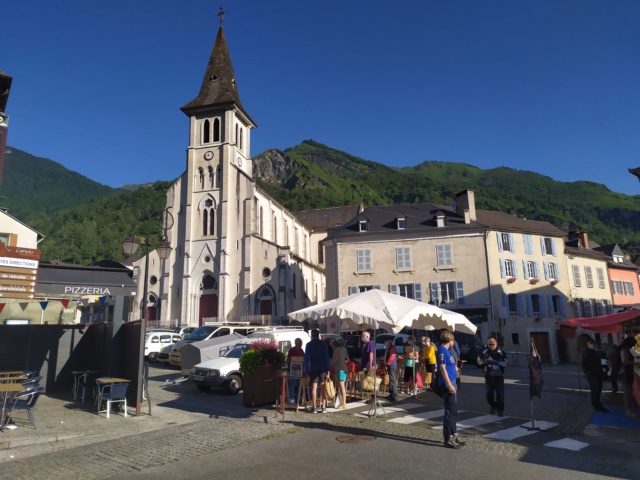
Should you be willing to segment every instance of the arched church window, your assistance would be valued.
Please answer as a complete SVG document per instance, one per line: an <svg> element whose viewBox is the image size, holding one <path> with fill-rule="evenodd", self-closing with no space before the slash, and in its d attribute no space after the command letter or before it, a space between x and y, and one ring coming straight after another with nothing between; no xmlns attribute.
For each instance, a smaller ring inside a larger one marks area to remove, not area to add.
<svg viewBox="0 0 640 480"><path fill-rule="evenodd" d="M208 211L209 210L205 209L203 210L202 221L203 222L202 229L202 235L206 237L208 230Z"/></svg>
<svg viewBox="0 0 640 480"><path fill-rule="evenodd" d="M217 284L215 278L211 275L206 274L203 278L201 288L205 290L217 289Z"/></svg>
<svg viewBox="0 0 640 480"><path fill-rule="evenodd" d="M259 234L261 237L265 234L264 233L263 229L264 227L263 208L261 207L260 206L259 223Z"/></svg>
<svg viewBox="0 0 640 480"><path fill-rule="evenodd" d="M243 137L244 129L242 128L240 128L240 149L242 152L243 148Z"/></svg>
<svg viewBox="0 0 640 480"><path fill-rule="evenodd" d="M237 123L235 126L235 143L237 146L239 139L239 127Z"/></svg>
<svg viewBox="0 0 640 480"><path fill-rule="evenodd" d="M203 143L205 144L210 143L210 123L208 119L203 122Z"/></svg>
<svg viewBox="0 0 640 480"><path fill-rule="evenodd" d="M219 142L220 140L220 119L216 118L213 123L213 141L215 142Z"/></svg>
<svg viewBox="0 0 640 480"><path fill-rule="evenodd" d="M216 182L217 188L221 188L221 182L222 170L221 166L218 166L216 170Z"/></svg>
<svg viewBox="0 0 640 480"><path fill-rule="evenodd" d="M204 170L200 167L198 170L199 175L200 187L202 189L204 189L204 182L205 184L204 175Z"/></svg>
<svg viewBox="0 0 640 480"><path fill-rule="evenodd" d="M209 208L210 207L213 205L213 200L209 198L205 200L205 207Z"/></svg>
<svg viewBox="0 0 640 480"><path fill-rule="evenodd" d="M213 169L210 165L208 168L208 177L210 189L214 187L214 176Z"/></svg>
<svg viewBox="0 0 640 480"><path fill-rule="evenodd" d="M209 234L214 236L215 232L215 211L212 207L209 211Z"/></svg>

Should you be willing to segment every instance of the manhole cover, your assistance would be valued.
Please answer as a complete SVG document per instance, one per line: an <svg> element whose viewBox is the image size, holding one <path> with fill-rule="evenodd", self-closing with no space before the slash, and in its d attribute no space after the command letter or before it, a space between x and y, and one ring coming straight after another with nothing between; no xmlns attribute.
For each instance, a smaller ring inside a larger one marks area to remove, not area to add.
<svg viewBox="0 0 640 480"><path fill-rule="evenodd" d="M376 436L370 435L341 435L337 437L336 436L336 440L341 443L359 443L373 441L376 439Z"/></svg>

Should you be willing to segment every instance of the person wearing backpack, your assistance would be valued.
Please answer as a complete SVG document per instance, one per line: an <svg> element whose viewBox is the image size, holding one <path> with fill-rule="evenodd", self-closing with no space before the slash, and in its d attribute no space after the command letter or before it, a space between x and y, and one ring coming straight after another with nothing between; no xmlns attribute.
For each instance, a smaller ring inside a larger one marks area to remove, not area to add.
<svg viewBox="0 0 640 480"><path fill-rule="evenodd" d="M498 342L496 336L489 336L487 342L486 348L482 351L477 360L478 366L484 366L484 371L486 390L486 399L490 406L490 414L495 414L497 410L498 416L503 416L504 408L504 370L507 365L507 356L502 350L498 348Z"/></svg>

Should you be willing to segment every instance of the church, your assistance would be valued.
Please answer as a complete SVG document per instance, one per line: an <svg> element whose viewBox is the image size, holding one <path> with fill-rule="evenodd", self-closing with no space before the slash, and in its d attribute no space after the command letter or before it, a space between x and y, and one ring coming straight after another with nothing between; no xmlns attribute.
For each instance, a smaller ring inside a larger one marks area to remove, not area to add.
<svg viewBox="0 0 640 480"><path fill-rule="evenodd" d="M252 130L257 126L242 103L223 28L222 17L199 93L180 110L189 117L189 143L186 150L186 169L167 191L167 211L165 227L172 250L168 260L161 260L155 251L150 253L147 319L163 325L199 325L213 321L242 321L277 325L285 320L287 313L325 300L326 292L322 239L326 237L326 226L343 223L358 213L358 207L338 208L293 214L255 185L250 150ZM138 279L138 300L143 290L144 262L138 260L134 265L134 280ZM132 312L140 312L141 301L137 300Z"/></svg>

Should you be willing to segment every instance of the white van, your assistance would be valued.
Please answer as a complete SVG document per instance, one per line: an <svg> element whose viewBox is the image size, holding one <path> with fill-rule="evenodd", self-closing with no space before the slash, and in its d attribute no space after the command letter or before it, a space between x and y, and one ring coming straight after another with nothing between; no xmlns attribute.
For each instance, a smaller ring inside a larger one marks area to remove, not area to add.
<svg viewBox="0 0 640 480"><path fill-rule="evenodd" d="M295 338L301 338L303 343L303 350L310 339L309 334L300 327L269 327L268 331L259 331L248 335L246 339L238 343L222 356L196 365L191 370L189 376L199 390L204 392L208 391L213 387L223 387L227 394L236 395L242 388L242 375L239 370L240 366L239 360L242 353L249 348L250 344L259 339L266 339L275 340L279 346L279 350L286 354L291 347L295 345Z"/></svg>
<svg viewBox="0 0 640 480"><path fill-rule="evenodd" d="M184 339L174 345L169 355L169 364L177 367L181 367L180 353L180 349L187 344L231 334L232 333L238 333L245 336L257 330L266 330L273 327L265 326L260 326L252 325L247 322L212 322L207 323L203 326L198 328L189 334L188 338Z"/></svg>
<svg viewBox="0 0 640 480"><path fill-rule="evenodd" d="M147 331L145 334L144 353L145 357L151 362L155 362L161 349L169 345L174 344L182 339L181 336L171 331Z"/></svg>

